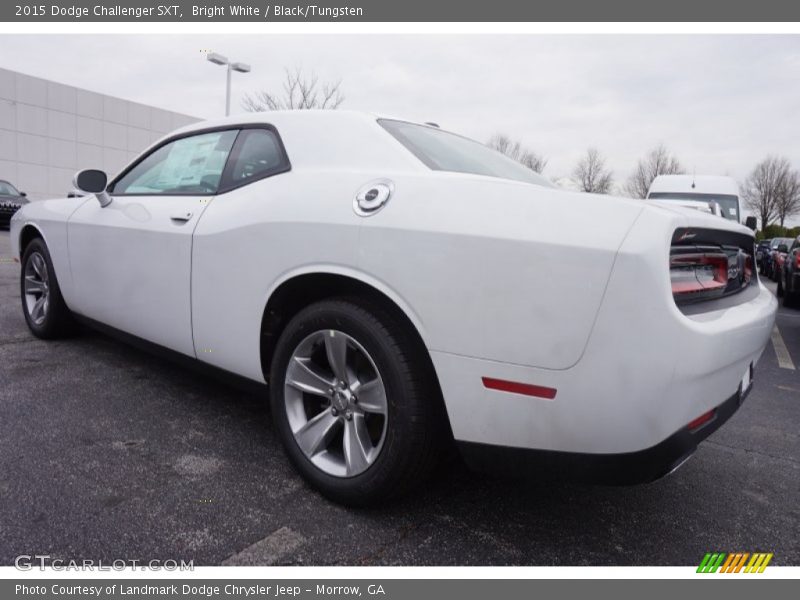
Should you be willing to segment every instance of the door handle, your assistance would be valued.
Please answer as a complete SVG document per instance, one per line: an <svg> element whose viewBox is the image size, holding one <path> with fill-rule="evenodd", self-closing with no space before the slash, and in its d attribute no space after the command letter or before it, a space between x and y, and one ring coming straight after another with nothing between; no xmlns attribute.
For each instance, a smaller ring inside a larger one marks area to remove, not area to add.
<svg viewBox="0 0 800 600"><path fill-rule="evenodd" d="M176 213L171 215L170 218L173 221L184 223L188 221L193 217L193 213L188 211L186 212Z"/></svg>

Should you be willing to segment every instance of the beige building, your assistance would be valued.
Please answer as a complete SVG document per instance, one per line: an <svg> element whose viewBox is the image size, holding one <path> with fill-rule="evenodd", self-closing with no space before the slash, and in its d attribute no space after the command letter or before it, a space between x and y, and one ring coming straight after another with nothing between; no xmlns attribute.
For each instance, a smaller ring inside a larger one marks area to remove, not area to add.
<svg viewBox="0 0 800 600"><path fill-rule="evenodd" d="M148 145L174 129L198 120L192 117L0 68L0 179L8 180L32 199L65 195L72 189L71 180L76 171L83 168L101 168L111 176L116 173Z"/></svg>

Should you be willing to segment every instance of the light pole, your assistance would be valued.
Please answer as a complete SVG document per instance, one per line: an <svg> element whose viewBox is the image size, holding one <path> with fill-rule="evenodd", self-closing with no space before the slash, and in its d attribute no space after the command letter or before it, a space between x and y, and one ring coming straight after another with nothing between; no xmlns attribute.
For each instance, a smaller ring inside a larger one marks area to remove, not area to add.
<svg viewBox="0 0 800 600"><path fill-rule="evenodd" d="M232 70L242 73L248 73L251 69L250 65L239 62L231 62L228 58L217 53L207 53L207 60L215 64L227 67L226 71L226 105L225 114L227 117L230 113L231 77Z"/></svg>

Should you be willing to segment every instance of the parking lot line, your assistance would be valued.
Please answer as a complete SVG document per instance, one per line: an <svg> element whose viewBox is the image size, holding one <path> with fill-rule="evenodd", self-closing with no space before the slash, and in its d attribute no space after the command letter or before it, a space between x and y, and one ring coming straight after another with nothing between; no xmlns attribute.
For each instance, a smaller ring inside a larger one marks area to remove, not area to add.
<svg viewBox="0 0 800 600"><path fill-rule="evenodd" d="M780 385L776 385L776 388L780 389L780 390L792 392L796 393L800 393L800 389L797 389L792 387Z"/></svg>
<svg viewBox="0 0 800 600"><path fill-rule="evenodd" d="M240 552L221 562L222 566L260 566L274 564L291 553L305 542L305 537L287 527L282 527L268 536L246 548Z"/></svg>
<svg viewBox="0 0 800 600"><path fill-rule="evenodd" d="M771 339L777 356L779 367L784 369L795 370L795 367L785 343L776 324L771 335Z"/></svg>

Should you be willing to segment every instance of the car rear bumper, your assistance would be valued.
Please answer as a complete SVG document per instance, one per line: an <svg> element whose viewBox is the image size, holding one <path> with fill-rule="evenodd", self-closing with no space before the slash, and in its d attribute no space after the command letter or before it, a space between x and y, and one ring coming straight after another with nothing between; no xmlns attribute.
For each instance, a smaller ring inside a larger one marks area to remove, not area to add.
<svg viewBox="0 0 800 600"><path fill-rule="evenodd" d="M7 228L9 227L11 219L15 213L19 210L20 206L16 205L4 204L0 204L0 227Z"/></svg>
<svg viewBox="0 0 800 600"><path fill-rule="evenodd" d="M645 304L634 291L614 284L613 277L584 354L575 366L562 370L545 369L431 351L456 441L516 448L599 455L634 454L657 446L723 401L736 395L759 359L770 337L777 308L776 296L758 282L737 296L718 301L713 311L685 315L672 303L672 307ZM487 386L485 379L508 382L552 390L550 397Z"/></svg>
<svg viewBox="0 0 800 600"><path fill-rule="evenodd" d="M741 387L733 395L714 408L711 419L696 428L683 427L659 443L640 451L609 454L594 454L510 447L461 441L457 443L460 453L470 468L489 473L518 477L558 479L608 485L630 485L651 482L671 473L689 459L700 443L720 427L736 412L752 389L752 381L744 391Z"/></svg>

